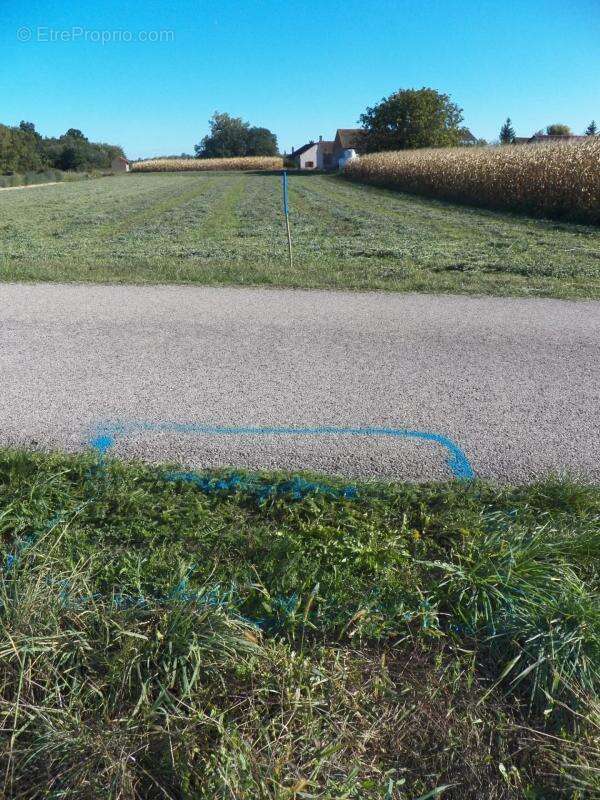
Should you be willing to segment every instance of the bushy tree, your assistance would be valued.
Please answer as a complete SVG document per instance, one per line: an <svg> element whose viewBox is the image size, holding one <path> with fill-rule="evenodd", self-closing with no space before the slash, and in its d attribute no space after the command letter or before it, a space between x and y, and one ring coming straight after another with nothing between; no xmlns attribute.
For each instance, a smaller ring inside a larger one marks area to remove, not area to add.
<svg viewBox="0 0 600 800"><path fill-rule="evenodd" d="M567 136L572 134L571 128L568 125L555 123L547 126L546 131L547 135L558 136Z"/></svg>
<svg viewBox="0 0 600 800"><path fill-rule="evenodd" d="M85 162L84 154L81 149L73 145L68 145L68 144L63 147L55 164L56 167L62 170L69 171L73 171L80 170L83 166Z"/></svg>
<svg viewBox="0 0 600 800"><path fill-rule="evenodd" d="M35 124L31 122L21 121L19 125L19 129L25 133L36 134Z"/></svg>
<svg viewBox="0 0 600 800"><path fill-rule="evenodd" d="M86 138L80 129L71 128L64 134L64 138L71 138L80 140L84 141L88 141L87 136Z"/></svg>
<svg viewBox="0 0 600 800"><path fill-rule="evenodd" d="M510 117L507 117L506 121L502 126L500 130L499 140L503 144L511 144L515 142L516 135Z"/></svg>
<svg viewBox="0 0 600 800"><path fill-rule="evenodd" d="M593 119L592 121L585 131L585 135L590 136L596 136L598 133L598 128L596 123Z"/></svg>
<svg viewBox="0 0 600 800"><path fill-rule="evenodd" d="M19 128L0 125L0 173L22 172L33 171L43 168L45 164L39 137L33 132Z"/></svg>
<svg viewBox="0 0 600 800"><path fill-rule="evenodd" d="M423 88L418 90L411 89L398 91L386 98L382 99L380 103L367 109L359 118L364 130L360 148L368 152L433 147L459 146L461 132L462 111L448 96L430 88Z"/></svg>
<svg viewBox="0 0 600 800"><path fill-rule="evenodd" d="M277 155L278 148L276 135L264 127L252 127L248 129L247 140L247 150L246 155L251 156L273 156Z"/></svg>
<svg viewBox="0 0 600 800"><path fill-rule="evenodd" d="M249 123L238 117L233 117L226 113L216 112L209 122L210 132L195 148L196 156L200 158L215 158L236 157L254 155L277 155L277 140L275 135L265 128L251 127Z"/></svg>

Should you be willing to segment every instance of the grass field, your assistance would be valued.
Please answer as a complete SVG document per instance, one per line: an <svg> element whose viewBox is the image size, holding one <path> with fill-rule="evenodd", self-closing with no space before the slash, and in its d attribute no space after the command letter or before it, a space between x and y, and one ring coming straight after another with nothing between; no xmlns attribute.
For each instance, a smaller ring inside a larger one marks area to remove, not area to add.
<svg viewBox="0 0 600 800"><path fill-rule="evenodd" d="M209 473L190 481L158 467L97 462L92 455L75 457L0 451L0 531L3 549L0 576L0 761L3 796L9 798L235 800L413 800L438 797L466 800L593 798L600 792L599 608L598 604L600 489L566 482L514 488L465 483L426 486L359 484L354 491L320 478L319 487L289 475Z"/></svg>
<svg viewBox="0 0 600 800"><path fill-rule="evenodd" d="M333 175L291 175L291 220L295 259L293 271L287 266L286 243L281 208L280 178L276 175L231 173L193 174L163 174L124 176L0 194L0 278L6 281L81 281L150 283L261 284L282 286L558 296L600 298L600 229L545 221L458 206L348 182Z"/></svg>

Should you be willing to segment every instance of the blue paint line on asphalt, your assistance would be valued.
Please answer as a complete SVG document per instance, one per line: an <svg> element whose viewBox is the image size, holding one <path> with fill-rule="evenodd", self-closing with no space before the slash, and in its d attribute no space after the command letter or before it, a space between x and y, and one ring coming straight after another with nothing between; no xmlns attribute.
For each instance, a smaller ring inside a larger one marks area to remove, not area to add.
<svg viewBox="0 0 600 800"><path fill-rule="evenodd" d="M89 441L89 445L102 456L113 446L118 438L139 433L160 432L212 436L333 436L388 437L428 441L442 446L448 453L446 461L455 478L462 480L472 480L475 476L475 472L466 455L458 445L447 437L440 434L424 431L399 428L367 427L363 428L353 427L320 426L316 427L278 427L244 426L240 427L171 422L154 423L146 422L130 422L101 425Z"/></svg>

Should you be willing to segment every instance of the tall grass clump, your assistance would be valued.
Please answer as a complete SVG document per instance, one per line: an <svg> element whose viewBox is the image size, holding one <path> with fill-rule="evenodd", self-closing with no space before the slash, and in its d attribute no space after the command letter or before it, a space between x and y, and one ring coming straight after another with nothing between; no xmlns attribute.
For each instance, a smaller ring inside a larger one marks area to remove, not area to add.
<svg viewBox="0 0 600 800"><path fill-rule="evenodd" d="M448 800L537 800L564 797L579 800L598 795L600 768L600 489L562 480L515 488L463 481L425 486L361 483L348 487L340 480L222 471L199 474L83 456L0 451L0 794L4 797L130 800L313 799L404 800L438 796Z"/></svg>
<svg viewBox="0 0 600 800"><path fill-rule="evenodd" d="M171 172L194 171L258 171L279 170L283 168L283 159L279 157L270 157L256 156L254 157L220 158L208 159L185 158L179 159L153 159L131 163L131 171L138 172Z"/></svg>
<svg viewBox="0 0 600 800"><path fill-rule="evenodd" d="M426 196L496 209L518 211L537 216L600 224L600 138L590 137L589 142L549 143L493 147L430 149L376 153L351 161L344 170L344 175L350 179Z"/></svg>
<svg viewBox="0 0 600 800"><path fill-rule="evenodd" d="M441 646L400 648L308 644L298 650L282 640L268 639L255 627L214 606L174 597L151 600L97 592L94 556L74 568L50 554L51 543L41 542L24 549L0 574L0 782L2 797L35 800L51 797L72 800L216 800L220 798L287 800L303 797L367 800L410 800L444 787L461 786L460 800L519 798L514 779L536 779L529 766L512 756L521 735L510 707L488 700L467 659L462 662ZM495 765L500 761L510 774L509 783Z"/></svg>

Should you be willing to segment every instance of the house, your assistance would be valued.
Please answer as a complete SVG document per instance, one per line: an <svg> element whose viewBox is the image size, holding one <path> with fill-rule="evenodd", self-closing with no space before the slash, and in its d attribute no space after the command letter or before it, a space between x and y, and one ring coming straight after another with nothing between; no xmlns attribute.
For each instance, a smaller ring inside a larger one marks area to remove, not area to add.
<svg viewBox="0 0 600 800"><path fill-rule="evenodd" d="M589 137L570 134L550 135L539 132L530 137L515 137L513 144L532 144L545 143L568 142L586 141Z"/></svg>
<svg viewBox="0 0 600 800"><path fill-rule="evenodd" d="M468 147L475 146L479 143L477 139L468 128L462 128L459 133L459 146L464 147Z"/></svg>
<svg viewBox="0 0 600 800"><path fill-rule="evenodd" d="M333 159L334 142L330 141L324 141L321 135L318 142L311 142L291 152L290 158L295 162L298 169L305 170L318 169L325 170L334 168L336 165Z"/></svg>
<svg viewBox="0 0 600 800"><path fill-rule="evenodd" d="M551 135L540 133L536 133L529 139L529 143L544 143L567 142L586 141L588 137L570 134Z"/></svg>
<svg viewBox="0 0 600 800"><path fill-rule="evenodd" d="M339 160L343 155L344 151L349 150L354 150L360 153L361 147L362 129L338 129L334 140L333 157L334 163L337 168Z"/></svg>
<svg viewBox="0 0 600 800"><path fill-rule="evenodd" d="M127 159L120 156L115 158L111 162L111 170L114 172L130 172L130 167L129 163Z"/></svg>
<svg viewBox="0 0 600 800"><path fill-rule="evenodd" d="M358 129L338 129L334 141L324 141L322 135L317 143L312 141L297 149L292 151L290 158L295 161L297 169L306 170L317 169L324 170L337 169L340 160L346 150L359 150L362 131Z"/></svg>

